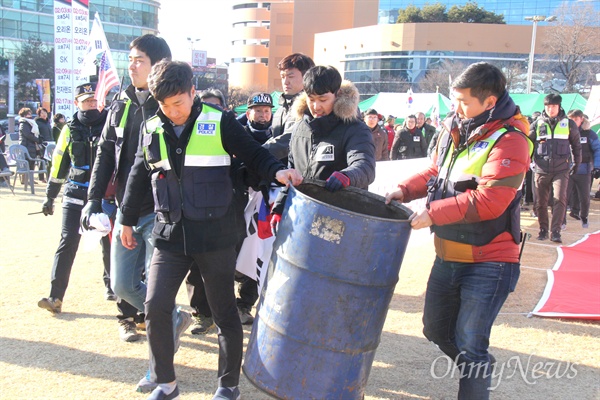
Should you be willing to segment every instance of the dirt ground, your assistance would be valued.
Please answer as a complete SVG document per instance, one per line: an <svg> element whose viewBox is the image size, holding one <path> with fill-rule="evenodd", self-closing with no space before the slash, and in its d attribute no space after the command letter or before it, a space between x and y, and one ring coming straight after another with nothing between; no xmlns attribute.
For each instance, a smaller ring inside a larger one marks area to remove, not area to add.
<svg viewBox="0 0 600 400"><path fill-rule="evenodd" d="M135 384L147 369L147 342L125 343L118 338L115 303L104 300L100 248L79 249L61 314L56 317L37 307L37 300L48 295L51 264L58 243L62 212L58 201L55 216L26 215L41 210L45 187L37 184L35 196L17 186L14 196L7 188L0 188L0 273L0 399L145 399L146 395L134 392ZM546 283L546 270L552 268L557 258L556 245L549 241L541 242L532 239L525 248L520 279L516 291L510 296L496 321L491 338L491 351L497 359L500 370L494 380L493 399L600 399L600 324L596 322L528 317L540 298ZM440 351L423 337L421 320L426 282L434 256L432 240L427 231L416 231L412 233L366 390L366 399L456 399L457 379L447 371L448 364ZM197 336L186 333L182 337L181 348L174 358L182 399L211 399L216 386L217 335ZM563 239L566 245L573 243L586 233L600 230L600 202L592 202L589 229L584 230L578 222L570 218ZM242 376L240 387L245 400L269 398ZM522 226L536 238L538 222L523 210ZM177 301L184 309L189 307L186 294L181 290ZM250 327L244 327L246 344L250 333Z"/></svg>

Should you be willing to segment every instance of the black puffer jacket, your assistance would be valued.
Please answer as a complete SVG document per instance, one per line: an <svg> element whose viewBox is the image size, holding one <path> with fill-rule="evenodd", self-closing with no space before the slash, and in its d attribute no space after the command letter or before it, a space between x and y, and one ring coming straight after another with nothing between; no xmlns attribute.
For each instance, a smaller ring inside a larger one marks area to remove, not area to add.
<svg viewBox="0 0 600 400"><path fill-rule="evenodd" d="M40 117L35 118L35 120L37 124L39 129L39 135L40 139L44 142L53 141L52 128L50 124L47 120L46 120Z"/></svg>
<svg viewBox="0 0 600 400"><path fill-rule="evenodd" d="M21 118L19 122L19 144L26 147L31 157L35 158L37 153L36 144L40 145L42 143L42 139L39 137L39 133L36 135L33 130L31 121L34 121L31 119Z"/></svg>
<svg viewBox="0 0 600 400"><path fill-rule="evenodd" d="M63 203L63 207L82 209L87 199L87 189L90 176L91 167L94 163L99 139L106 120L107 113L104 109L98 117L90 122L81 116L81 111L77 112L68 124L68 129L63 129L56 144L50 177L46 191L46 196L53 199L57 197L63 183L65 183Z"/></svg>
<svg viewBox="0 0 600 400"><path fill-rule="evenodd" d="M412 133L408 128L404 128L396 132L390 153L390 159L393 160L410 159L423 157L427 157L427 144L426 140L423 136L421 129L417 128L416 127Z"/></svg>
<svg viewBox="0 0 600 400"><path fill-rule="evenodd" d="M307 108L307 96L304 94L295 101L294 110L299 120L293 130L290 142L289 167L294 168L305 178L324 180L328 179L334 171L338 171L349 177L351 186L366 189L375 180L375 148L370 130L366 124L358 118L358 101L359 95L355 86L350 81L344 81L336 96L333 111L329 115L314 119ZM273 209L277 213L282 213L287 192L283 189Z"/></svg>
<svg viewBox="0 0 600 400"><path fill-rule="evenodd" d="M88 194L90 199L101 200L104 196L114 172L116 183L116 199L118 204L122 203L126 186L139 144L142 121L155 115L158 109L158 102L150 95L141 107L134 88L131 84L124 92L119 94L111 103L107 119L98 148L97 160L94 166ZM150 186L143 189L144 200L140 209L141 215L146 215L154 212L153 200ZM125 112L127 99L130 103L125 125L122 131L119 127L121 119Z"/></svg>
<svg viewBox="0 0 600 400"><path fill-rule="evenodd" d="M286 95L282 94L279 99L279 108L272 117L271 137L262 145L277 158L286 162L289 149L289 143L291 136L291 132L297 119L297 115L291 110L295 101L303 92L301 92L295 95Z"/></svg>

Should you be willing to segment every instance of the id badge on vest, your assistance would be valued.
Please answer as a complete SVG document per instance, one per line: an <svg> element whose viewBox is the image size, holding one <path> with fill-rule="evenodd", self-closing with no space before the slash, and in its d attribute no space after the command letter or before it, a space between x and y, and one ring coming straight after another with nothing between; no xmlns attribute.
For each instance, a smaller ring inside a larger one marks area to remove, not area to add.
<svg viewBox="0 0 600 400"><path fill-rule="evenodd" d="M216 133L216 124L214 123L197 122L197 133L198 135L209 136L214 136Z"/></svg>
<svg viewBox="0 0 600 400"><path fill-rule="evenodd" d="M586 144L588 143L587 138L588 137L581 136L580 139L580 143L582 144Z"/></svg>
<svg viewBox="0 0 600 400"><path fill-rule="evenodd" d="M421 141L421 137L417 135L414 135L413 138L413 142L419 142Z"/></svg>
<svg viewBox="0 0 600 400"><path fill-rule="evenodd" d="M335 161L334 150L334 145L329 144L329 145L319 147L316 151L315 160L319 162Z"/></svg>

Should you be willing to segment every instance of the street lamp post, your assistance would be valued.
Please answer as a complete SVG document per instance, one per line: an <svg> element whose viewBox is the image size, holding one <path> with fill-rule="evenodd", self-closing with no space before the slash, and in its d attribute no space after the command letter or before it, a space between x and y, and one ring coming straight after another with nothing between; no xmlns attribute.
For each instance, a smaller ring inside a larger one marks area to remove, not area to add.
<svg viewBox="0 0 600 400"><path fill-rule="evenodd" d="M193 64L194 48L195 43L201 40L200 38L192 39L191 37L187 37L187 40L190 44L190 56Z"/></svg>
<svg viewBox="0 0 600 400"><path fill-rule="evenodd" d="M187 40L190 44L190 50L193 51L194 49L194 44L202 39L199 38L195 39L190 38L192 37L187 37Z"/></svg>
<svg viewBox="0 0 600 400"><path fill-rule="evenodd" d="M531 21L533 22L532 39L531 46L528 63L527 78L527 89L526 87L527 94L531 94L532 79L533 67L535 51L537 23L545 21L546 22L551 22L556 20L556 16L552 16L548 17L544 16L532 16L530 17L525 17L525 20Z"/></svg>

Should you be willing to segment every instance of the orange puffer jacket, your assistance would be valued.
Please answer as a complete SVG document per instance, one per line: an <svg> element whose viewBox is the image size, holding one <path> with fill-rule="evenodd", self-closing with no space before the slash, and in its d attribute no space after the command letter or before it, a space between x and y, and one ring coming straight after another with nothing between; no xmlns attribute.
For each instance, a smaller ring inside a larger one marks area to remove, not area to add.
<svg viewBox="0 0 600 400"><path fill-rule="evenodd" d="M472 223L495 219L502 214L513 200L530 165L530 148L526 137L522 132L528 132L528 122L518 111L514 116L506 120L496 120L484 125L477 132L484 132L480 137L472 138L468 141L485 139L494 132L505 126L513 126L521 132L511 131L505 133L492 149L482 171L481 178L476 189L467 191L456 196L433 201L428 204L428 213L434 224L438 226L457 223ZM513 239L509 232L503 232L482 247L443 239L435 235L435 248L437 256L447 261L472 263L477 262L519 262L519 246ZM427 195L427 183L431 177L438 175L437 150L433 155L432 164L425 170L416 174L397 185L403 191L405 203ZM458 129L451 132L456 145L458 142Z"/></svg>

